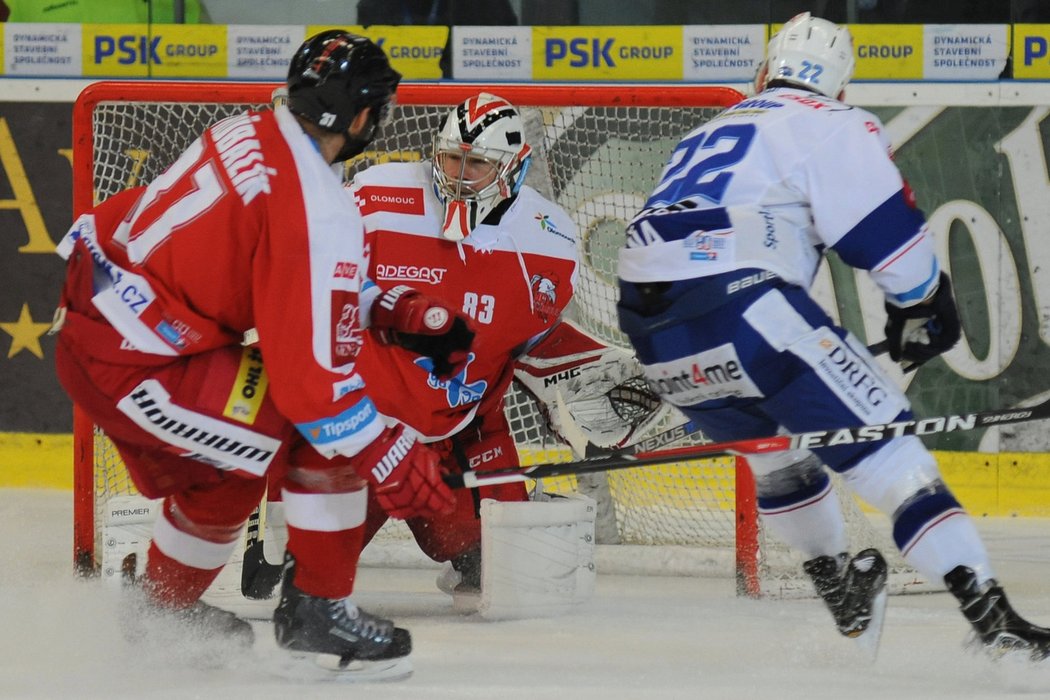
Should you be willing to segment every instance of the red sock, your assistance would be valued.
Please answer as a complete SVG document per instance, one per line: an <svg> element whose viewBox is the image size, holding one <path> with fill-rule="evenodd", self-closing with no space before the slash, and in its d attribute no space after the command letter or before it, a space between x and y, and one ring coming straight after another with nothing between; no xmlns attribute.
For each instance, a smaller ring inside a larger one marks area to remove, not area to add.
<svg viewBox="0 0 1050 700"><path fill-rule="evenodd" d="M294 585L305 593L314 596L335 599L344 598L352 593L354 581L363 541L364 525L347 530L328 532L304 530L288 525L289 537L288 550L296 560Z"/></svg>
<svg viewBox="0 0 1050 700"><path fill-rule="evenodd" d="M159 550L155 544L151 541L148 553L148 561L145 574L144 585L151 600L160 607L174 609L189 607L197 601L221 571L222 567L207 570L190 567L169 557Z"/></svg>

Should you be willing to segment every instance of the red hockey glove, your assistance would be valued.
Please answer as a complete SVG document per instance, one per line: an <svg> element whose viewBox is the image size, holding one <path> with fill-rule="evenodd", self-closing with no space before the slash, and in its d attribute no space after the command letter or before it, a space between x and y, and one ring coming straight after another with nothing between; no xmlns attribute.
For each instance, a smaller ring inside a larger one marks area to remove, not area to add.
<svg viewBox="0 0 1050 700"><path fill-rule="evenodd" d="M393 428L389 428L353 459L357 472L370 483L379 504L390 517L401 519L416 517L429 518L451 512L456 498L442 478L443 472L438 454L404 433L403 425Z"/></svg>
<svg viewBox="0 0 1050 700"><path fill-rule="evenodd" d="M448 379L460 373L466 365L470 347L475 335L467 318L441 301L431 298L410 287L399 285L380 294L373 304L371 310L371 328L383 344L394 344L433 360L432 373L440 379Z"/></svg>

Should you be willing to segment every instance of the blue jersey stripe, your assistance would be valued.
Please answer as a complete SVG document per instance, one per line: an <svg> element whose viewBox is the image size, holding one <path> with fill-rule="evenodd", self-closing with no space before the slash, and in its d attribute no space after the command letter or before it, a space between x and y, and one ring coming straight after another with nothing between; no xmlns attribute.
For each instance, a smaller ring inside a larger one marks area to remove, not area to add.
<svg viewBox="0 0 1050 700"><path fill-rule="evenodd" d="M693 233L704 232L716 232L730 229L731 223L728 213L724 208L712 208L710 209L692 210L669 213L665 210L657 210L653 212L643 212L632 222L631 227L635 228L644 221L653 228L664 242L683 240Z"/></svg>
<svg viewBox="0 0 1050 700"><path fill-rule="evenodd" d="M921 212L907 203L903 189L893 195L871 212L851 230L832 246L844 262L853 267L868 270L873 269L911 241L925 222Z"/></svg>

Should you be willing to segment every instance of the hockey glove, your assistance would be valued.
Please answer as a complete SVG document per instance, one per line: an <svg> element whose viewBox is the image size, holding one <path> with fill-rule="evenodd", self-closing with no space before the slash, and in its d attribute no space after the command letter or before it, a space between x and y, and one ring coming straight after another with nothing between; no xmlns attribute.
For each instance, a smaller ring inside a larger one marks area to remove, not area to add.
<svg viewBox="0 0 1050 700"><path fill-rule="evenodd" d="M957 343L961 335L961 327L950 280L946 273L941 272L938 287L931 298L919 304L904 308L886 303L887 320L885 331L891 358L896 362L911 362L913 367L920 365L949 350Z"/></svg>
<svg viewBox="0 0 1050 700"><path fill-rule="evenodd" d="M430 518L450 512L455 504L455 496L442 479L443 473L438 454L412 437L404 434L404 425L389 428L353 459L357 472L368 481L379 504L390 517L401 519L416 517Z"/></svg>
<svg viewBox="0 0 1050 700"><path fill-rule="evenodd" d="M439 379L448 379L460 373L466 365L470 347L475 335L467 318L439 300L433 299L410 287L399 285L380 294L373 304L371 310L371 326L381 343L397 345L417 354L429 357L433 360L432 373Z"/></svg>

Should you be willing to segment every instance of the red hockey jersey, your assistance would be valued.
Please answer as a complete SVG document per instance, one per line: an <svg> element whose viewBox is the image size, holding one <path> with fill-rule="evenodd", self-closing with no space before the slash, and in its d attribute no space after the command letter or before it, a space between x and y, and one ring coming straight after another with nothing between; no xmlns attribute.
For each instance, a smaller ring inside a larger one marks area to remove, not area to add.
<svg viewBox="0 0 1050 700"><path fill-rule="evenodd" d="M59 253L68 258L77 244L85 246L95 265L94 305L123 336L130 351L172 356L189 355L240 342L244 331L256 328L272 396L278 408L324 456L355 454L382 431L382 422L353 367L361 342L359 300L364 270L361 216L345 194L338 172L325 163L294 117L284 107L271 112L246 112L213 125L166 171L146 187L115 196L80 218L59 245Z"/></svg>
<svg viewBox="0 0 1050 700"><path fill-rule="evenodd" d="M448 241L441 236L443 208L434 191L430 163L389 163L372 167L356 176L352 191L364 219L366 250L370 256L368 276L383 289L399 284L412 286L461 310L472 319L477 334L464 372L446 382L430 375L431 361L397 347L380 345L368 337L357 362L380 412L409 424L429 440L456 434L489 405L501 406L500 400L512 377L512 358L556 324L576 285L578 263L575 226L565 211L525 186L496 225L481 225L460 243Z"/></svg>

